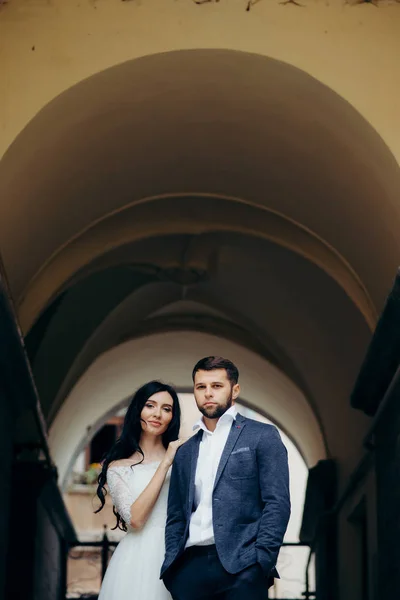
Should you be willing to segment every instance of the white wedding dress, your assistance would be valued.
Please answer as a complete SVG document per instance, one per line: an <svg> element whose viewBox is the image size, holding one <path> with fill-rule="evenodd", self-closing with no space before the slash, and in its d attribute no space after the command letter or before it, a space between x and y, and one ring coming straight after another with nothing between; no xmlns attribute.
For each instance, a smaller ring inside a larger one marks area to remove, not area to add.
<svg viewBox="0 0 400 600"><path fill-rule="evenodd" d="M155 473L160 462L128 466L113 466L108 469L107 476L107 482L113 502L117 510L127 525L128 531L118 545L111 559L100 591L99 600L171 600L171 596L159 578L161 566L164 558L165 544L164 538L167 510L167 501L170 475L170 471L167 476L152 512L143 528L139 530L135 530L128 525L130 521L130 507L149 483Z"/></svg>

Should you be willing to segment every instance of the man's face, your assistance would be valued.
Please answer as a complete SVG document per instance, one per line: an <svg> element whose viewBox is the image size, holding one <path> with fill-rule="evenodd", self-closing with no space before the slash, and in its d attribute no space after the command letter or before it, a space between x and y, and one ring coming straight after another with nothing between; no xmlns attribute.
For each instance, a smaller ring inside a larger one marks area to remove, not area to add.
<svg viewBox="0 0 400 600"><path fill-rule="evenodd" d="M223 415L232 405L239 394L240 389L238 383L232 386L229 380L225 369L216 369L211 371L200 370L196 372L194 382L194 394L199 411L206 417L210 419L217 419Z"/></svg>

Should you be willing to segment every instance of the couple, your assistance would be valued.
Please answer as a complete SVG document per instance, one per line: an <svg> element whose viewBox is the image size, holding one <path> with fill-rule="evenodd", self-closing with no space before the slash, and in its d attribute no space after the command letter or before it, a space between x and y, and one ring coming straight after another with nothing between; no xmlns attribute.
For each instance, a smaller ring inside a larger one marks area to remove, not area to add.
<svg viewBox="0 0 400 600"><path fill-rule="evenodd" d="M180 416L178 397L174 389L158 382L150 382L137 391L127 411L121 436L104 460L97 493L104 508L106 481L112 498L118 526L128 532L119 544L111 560L100 591L99 600L177 600L219 599L224 600L260 600L268 598L268 588L278 576L275 566L290 515L289 483L287 453L276 428L241 416L236 410L235 401L239 394L238 371L233 362L219 357L208 357L199 361L193 369L194 393L198 408L203 416L195 426L199 431L187 441L178 439Z"/></svg>

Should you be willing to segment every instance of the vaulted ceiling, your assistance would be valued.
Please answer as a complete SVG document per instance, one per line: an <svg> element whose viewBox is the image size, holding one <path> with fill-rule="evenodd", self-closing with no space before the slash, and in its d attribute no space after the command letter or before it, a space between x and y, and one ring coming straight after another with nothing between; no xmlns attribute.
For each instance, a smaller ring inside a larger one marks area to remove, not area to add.
<svg viewBox="0 0 400 600"><path fill-rule="evenodd" d="M0 248L26 340L46 419L51 426L69 393L99 356L126 342L162 332L191 331L217 335L257 354L285 374L304 395L320 427L328 454L353 463L368 419L349 407L349 396L400 256L398 195L400 169L379 136L345 101L303 72L274 60L238 52L197 50L151 56L120 65L76 85L44 108L19 136L0 164Z"/></svg>

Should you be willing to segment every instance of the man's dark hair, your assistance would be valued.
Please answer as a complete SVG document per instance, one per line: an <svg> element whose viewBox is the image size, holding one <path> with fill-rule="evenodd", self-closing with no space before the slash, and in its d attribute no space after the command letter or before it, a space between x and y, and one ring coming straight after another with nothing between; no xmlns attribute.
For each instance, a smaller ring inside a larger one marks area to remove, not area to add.
<svg viewBox="0 0 400 600"><path fill-rule="evenodd" d="M202 359L197 362L194 368L192 374L192 378L194 382L196 372L200 370L209 371L218 369L222 369L226 370L228 378L232 385L238 383L239 376L239 372L236 366L229 360L222 357L214 356L210 356Z"/></svg>

